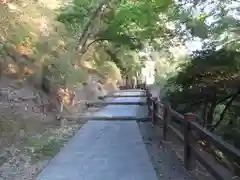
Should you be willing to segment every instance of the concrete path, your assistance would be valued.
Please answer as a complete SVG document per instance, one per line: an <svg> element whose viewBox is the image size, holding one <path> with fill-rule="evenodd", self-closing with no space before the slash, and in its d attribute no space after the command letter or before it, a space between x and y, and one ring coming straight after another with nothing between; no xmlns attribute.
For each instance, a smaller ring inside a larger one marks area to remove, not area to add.
<svg viewBox="0 0 240 180"><path fill-rule="evenodd" d="M57 156L56 155L45 169L38 175L37 180L157 180L156 173L151 163L141 136L139 130L139 128L136 121L122 121L119 118L119 121L88 121L60 152ZM138 105L109 105L101 111L95 113L94 116L102 116L111 114L113 116L136 116ZM113 100L115 101L140 101L140 98L129 98L119 98ZM129 94L133 95L143 92L136 91L123 91L123 95Z"/></svg>
<svg viewBox="0 0 240 180"><path fill-rule="evenodd" d="M93 116L105 116L110 117L119 116L136 116L137 110L139 107L139 105L108 105L100 111L93 114ZM114 99L113 98L112 102L139 102L141 99L141 97L118 97ZM114 95L120 95L125 96L130 95L140 95L144 93L145 92L140 91L136 91L130 90L129 91L125 91L114 93Z"/></svg>
<svg viewBox="0 0 240 180"><path fill-rule="evenodd" d="M145 93L145 91L143 90L135 89L132 89L128 90L122 90L114 93L114 95L120 95L124 96L131 95L129 96L136 95L140 95Z"/></svg>

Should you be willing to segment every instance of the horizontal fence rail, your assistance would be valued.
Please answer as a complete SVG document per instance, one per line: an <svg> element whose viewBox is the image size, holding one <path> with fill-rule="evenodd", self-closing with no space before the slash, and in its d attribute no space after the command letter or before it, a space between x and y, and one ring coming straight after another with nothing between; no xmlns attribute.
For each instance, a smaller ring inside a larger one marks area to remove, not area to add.
<svg viewBox="0 0 240 180"><path fill-rule="evenodd" d="M141 102L90 102L86 103L86 106L92 106L107 105L147 105L147 103L143 101Z"/></svg>
<svg viewBox="0 0 240 180"><path fill-rule="evenodd" d="M113 95L108 95L104 96L105 98L109 97L120 98L126 98L131 97L129 98L134 97L146 97L146 95L142 94L144 95L117 95L111 94Z"/></svg>
<svg viewBox="0 0 240 180"><path fill-rule="evenodd" d="M123 121L140 121L142 122L149 121L149 118L147 117L142 117L126 116L113 116L115 117L107 116L80 116L79 119L88 120L105 120L118 121L116 120Z"/></svg>
<svg viewBox="0 0 240 180"><path fill-rule="evenodd" d="M216 161L210 161L211 154L204 152L199 146L198 141L205 141L219 150L226 156L231 158L236 162L240 162L240 150L229 144L224 141L220 138L201 126L197 122L198 116L192 113L187 113L183 115L172 109L169 104L163 104L155 98L154 99L148 89L146 89L147 100L148 110L148 115L153 124L155 125L159 123L162 125L162 134L164 141L167 141L167 135L169 131L173 132L179 140L183 143L184 149L184 166L187 170L191 171L196 169L197 162L199 162L214 178L218 180L222 180L239 179L239 177L234 176L230 171L221 164ZM178 125L178 129L174 124L174 123Z"/></svg>

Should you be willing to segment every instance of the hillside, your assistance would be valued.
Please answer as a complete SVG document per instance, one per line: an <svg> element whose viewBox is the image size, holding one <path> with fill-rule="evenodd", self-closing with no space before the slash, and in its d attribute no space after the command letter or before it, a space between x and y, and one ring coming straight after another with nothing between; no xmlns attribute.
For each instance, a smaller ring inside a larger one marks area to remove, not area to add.
<svg viewBox="0 0 240 180"><path fill-rule="evenodd" d="M94 65L92 61L87 61L83 60L83 65L79 65L78 60L78 56L75 50L76 45L76 41L73 34L66 30L63 24L57 21L58 14L58 9L63 2L57 0L29 1L13 0L15 1L0 1L0 63L1 67L0 94L1 100L0 111L1 115L0 122L0 179L19 179L23 178L30 179L39 171L46 161L41 161L56 153L63 142L79 128L83 122L69 122L67 127L63 126L56 118L56 114L59 114L55 98L59 88L67 88L76 93L74 106L66 105L63 112L74 116L85 111L85 101L96 101L108 91L116 89L116 81L120 76L119 71L115 66L110 63L103 66ZM43 112L41 105L50 103L54 111L49 110ZM101 80L102 84L96 83ZM106 77L110 73L110 78Z"/></svg>

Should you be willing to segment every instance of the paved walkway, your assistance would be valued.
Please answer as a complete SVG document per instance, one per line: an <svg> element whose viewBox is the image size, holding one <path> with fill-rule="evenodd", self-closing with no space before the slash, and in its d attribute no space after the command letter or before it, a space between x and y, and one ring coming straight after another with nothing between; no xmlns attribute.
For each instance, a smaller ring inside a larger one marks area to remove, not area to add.
<svg viewBox="0 0 240 180"><path fill-rule="evenodd" d="M134 116L138 115L136 114L139 107L139 105L135 104L137 105L109 105L101 110L93 114L93 116L104 116L111 117L118 116L116 117L123 116ZM141 98L142 97L118 97L114 99L113 98L112 102L139 102ZM130 95L128 96L135 95L140 95L144 93L143 91L137 91L130 90L126 91L123 91L114 93L114 95L118 96L120 95L125 96Z"/></svg>
<svg viewBox="0 0 240 180"><path fill-rule="evenodd" d="M151 163L146 149L139 131L139 128L136 121L122 121L119 118L119 121L88 121L60 152L57 156L56 155L45 169L38 175L37 180L157 180L156 173ZM101 111L95 113L94 116L112 115L113 116L136 116L138 105L108 105ZM132 101L140 101L140 98L136 97L127 97L123 98L117 98L113 101L125 102ZM140 94L143 92L137 91L133 91L128 91L117 92L118 94L125 95L127 94L132 95Z"/></svg>

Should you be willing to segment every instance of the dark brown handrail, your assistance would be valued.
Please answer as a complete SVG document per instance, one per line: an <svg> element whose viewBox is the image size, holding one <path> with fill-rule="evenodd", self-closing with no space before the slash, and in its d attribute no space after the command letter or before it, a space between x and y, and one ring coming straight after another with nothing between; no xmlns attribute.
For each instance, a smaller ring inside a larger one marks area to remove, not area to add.
<svg viewBox="0 0 240 180"><path fill-rule="evenodd" d="M187 170L192 170L196 169L197 160L215 179L220 180L229 180L234 178L232 177L236 177L220 164L212 163L207 158L203 156L204 153L198 148L197 143L197 138L201 137L201 140L205 140L209 144L213 145L224 153L225 156L229 156L237 162L240 162L240 151L233 146L227 143L220 138L201 126L197 122L197 115L191 113L187 113L183 115L172 109L169 104L163 104L156 99L152 98L151 93L146 89L147 100L148 108L148 114L151 115L151 120L154 125L158 124L159 121L162 125L163 130L162 133L164 141L168 140L167 139L167 134L170 129L178 138L183 143L184 147L184 165ZM173 122L180 124L183 128L182 131L172 125ZM162 109L163 115L159 115L159 111L160 107ZM221 171L215 167L220 167L221 166ZM223 173L224 170L229 173Z"/></svg>

